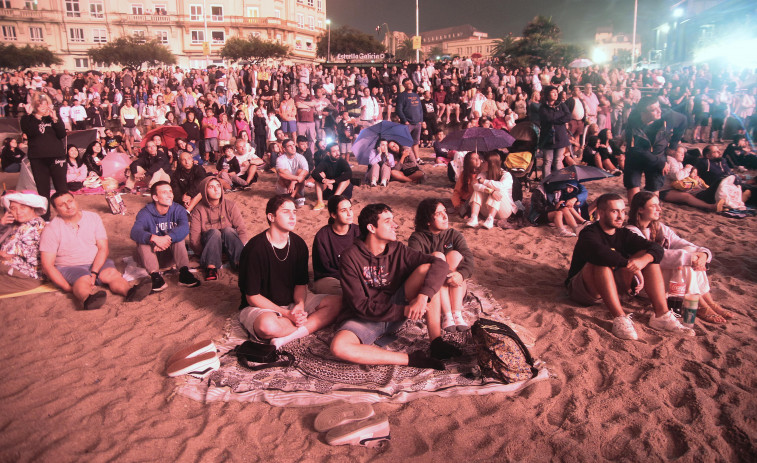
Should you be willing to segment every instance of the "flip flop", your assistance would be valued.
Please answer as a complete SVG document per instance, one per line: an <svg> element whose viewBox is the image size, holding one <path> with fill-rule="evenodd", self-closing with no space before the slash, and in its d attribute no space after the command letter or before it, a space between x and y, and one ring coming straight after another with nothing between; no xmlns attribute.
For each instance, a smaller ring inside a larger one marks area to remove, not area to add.
<svg viewBox="0 0 757 463"><path fill-rule="evenodd" d="M216 347L213 341L209 340L203 340L178 351L171 356L166 363L167 367L178 361L183 359L195 357L201 354L208 353L216 353Z"/></svg>
<svg viewBox="0 0 757 463"><path fill-rule="evenodd" d="M193 376L203 376L211 371L220 368L220 361L214 352L207 352L194 357L186 358L177 361L171 364L166 371L169 377L174 377L192 373Z"/></svg>
<svg viewBox="0 0 757 463"><path fill-rule="evenodd" d="M371 405L367 403L362 403L348 404L341 404L329 407L321 411L317 416L314 423L316 431L321 432L325 432L342 425L374 416L375 413Z"/></svg>
<svg viewBox="0 0 757 463"><path fill-rule="evenodd" d="M714 303L712 306L712 310L716 313L721 316L725 319L728 320L732 319L736 317L735 313L722 307L720 304Z"/></svg>
<svg viewBox="0 0 757 463"><path fill-rule="evenodd" d="M82 310L87 310L85 311L93 310L97 310L103 306L107 298L107 293L101 290L87 297L83 304Z"/></svg>
<svg viewBox="0 0 757 463"><path fill-rule="evenodd" d="M140 282L139 282L130 288L125 297L124 302L137 302L141 301L152 292L152 285L150 279L144 279Z"/></svg>
<svg viewBox="0 0 757 463"><path fill-rule="evenodd" d="M723 317L715 312L712 308L703 313L697 313L697 318L709 323L718 324L724 324L728 321Z"/></svg>
<svg viewBox="0 0 757 463"><path fill-rule="evenodd" d="M377 415L362 421L353 422L331 429L325 436L326 442L330 445L360 445L368 447L378 447L390 440L390 429L388 419L386 415Z"/></svg>

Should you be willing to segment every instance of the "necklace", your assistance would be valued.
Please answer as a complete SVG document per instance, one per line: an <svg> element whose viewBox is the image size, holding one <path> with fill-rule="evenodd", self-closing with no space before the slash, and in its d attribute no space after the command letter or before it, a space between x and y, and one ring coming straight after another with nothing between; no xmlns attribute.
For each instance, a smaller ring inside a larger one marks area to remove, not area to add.
<svg viewBox="0 0 757 463"><path fill-rule="evenodd" d="M288 235L287 237L286 250L287 248L286 254L283 259L279 258L278 254L277 253L277 249L269 239L269 242L271 245L274 255L279 262L285 262L288 257L289 252L290 248L290 238Z"/></svg>

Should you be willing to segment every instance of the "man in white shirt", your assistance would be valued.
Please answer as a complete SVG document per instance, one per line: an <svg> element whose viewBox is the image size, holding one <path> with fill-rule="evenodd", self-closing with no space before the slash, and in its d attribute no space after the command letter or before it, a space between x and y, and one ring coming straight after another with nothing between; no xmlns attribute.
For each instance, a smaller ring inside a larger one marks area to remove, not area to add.
<svg viewBox="0 0 757 463"><path fill-rule="evenodd" d="M293 198L297 209L305 205L305 195L304 190L305 180L309 174L308 165L306 158L297 152L295 141L287 139L282 142L283 156L278 156L276 163L276 169L278 176L278 180L276 186L276 194L288 194Z"/></svg>
<svg viewBox="0 0 757 463"><path fill-rule="evenodd" d="M369 88L367 87L362 89L363 95L361 99L361 104L360 125L364 127L370 126L376 123L380 113L377 100L372 96Z"/></svg>
<svg viewBox="0 0 757 463"><path fill-rule="evenodd" d="M85 130L86 128L85 124L87 116L86 110L78 99L73 100L73 105L70 110L70 114L72 125L74 130Z"/></svg>

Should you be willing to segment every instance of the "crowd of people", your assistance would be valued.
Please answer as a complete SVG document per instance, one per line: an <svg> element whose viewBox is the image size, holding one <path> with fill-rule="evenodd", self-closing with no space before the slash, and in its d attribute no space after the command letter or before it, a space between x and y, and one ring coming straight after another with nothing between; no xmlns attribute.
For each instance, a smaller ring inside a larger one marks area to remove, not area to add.
<svg viewBox="0 0 757 463"><path fill-rule="evenodd" d="M392 139L379 139L368 157L365 185L386 188L392 181L420 184L425 180L419 147L434 147L436 164L453 164L451 203L468 227L505 225L512 216L525 213L518 180L502 165L507 152L453 152L440 147L446 131L474 127L511 130L519 123L530 123L539 130L543 177L565 166L585 164L622 176L631 212L625 229L625 199L617 194L603 195L589 205L585 186L576 182L545 186L543 209L530 211L535 223L553 222L562 237L578 237L566 283L570 298L580 304L604 303L613 317L613 334L624 339L638 339L633 324L621 306L620 294L645 292L655 310L649 324L655 329L693 335L668 308L666 297L671 265L685 265L689 288L702 296L703 320L720 324L735 315L712 300L705 271L712 254L683 240L660 222L660 199L710 210L723 210L720 185L725 182L745 202L753 201L751 186L731 171L756 165L745 137L755 128L754 88L744 87L754 75L712 74L707 67L631 72L616 69L516 68L457 58L451 61L369 67L308 65L243 67L187 71L177 68L78 73L18 73L1 77L3 114L19 116L23 139L6 139L2 153L2 170L16 172L26 155L38 192L6 194L0 244L3 293L33 288L45 276L63 291L71 292L82 309L101 308L107 297L101 285L133 302L168 287L160 268L176 266L179 286L195 288L202 284L191 270L188 246L199 259L205 282L217 280L224 258L239 275L241 321L252 337L279 346L338 322L331 350L341 360L366 364L396 364L443 369L442 360L459 355L461 350L443 339L442 332L468 329L461 309L467 281L473 276L473 255L462 233L451 228L444 200L432 197L420 201L408 245L397 242L393 210L386 204L366 204L354 225L351 198L355 183L351 147L360 131L386 119L406 125L413 143L406 147ZM131 158L124 189L152 198L133 222L130 235L139 261L151 279L132 285L124 280L108 256L107 235L97 214L79 209L74 195L91 176L101 177L103 157L117 151ZM252 237L230 192L251 189L266 171L275 175L275 194L266 204L267 229ZM407 319L426 319L431 351L400 353L383 349L379 340L397 329ZM314 237L312 261L315 282L309 286L307 244L294 230L308 191L314 210L328 209L329 222ZM98 138L82 152L62 142L69 130L97 128ZM180 126L185 134L170 142L148 131L161 126ZM724 158L718 146L730 119L740 121ZM681 140L697 141L710 138L700 157L686 150Z"/></svg>

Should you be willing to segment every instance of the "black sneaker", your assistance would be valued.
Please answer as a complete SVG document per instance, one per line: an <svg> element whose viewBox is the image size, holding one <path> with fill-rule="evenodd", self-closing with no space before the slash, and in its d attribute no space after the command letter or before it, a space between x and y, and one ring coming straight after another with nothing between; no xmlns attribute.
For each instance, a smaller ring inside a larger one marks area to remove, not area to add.
<svg viewBox="0 0 757 463"><path fill-rule="evenodd" d="M213 281L218 279L218 275L217 268L206 268L205 273L205 281Z"/></svg>
<svg viewBox="0 0 757 463"><path fill-rule="evenodd" d="M161 275L157 272L151 274L152 286L152 292L158 292L162 291L167 288L167 284Z"/></svg>
<svg viewBox="0 0 757 463"><path fill-rule="evenodd" d="M195 287L200 286L201 282L189 271L188 267L181 267L179 274L179 285L186 287Z"/></svg>

